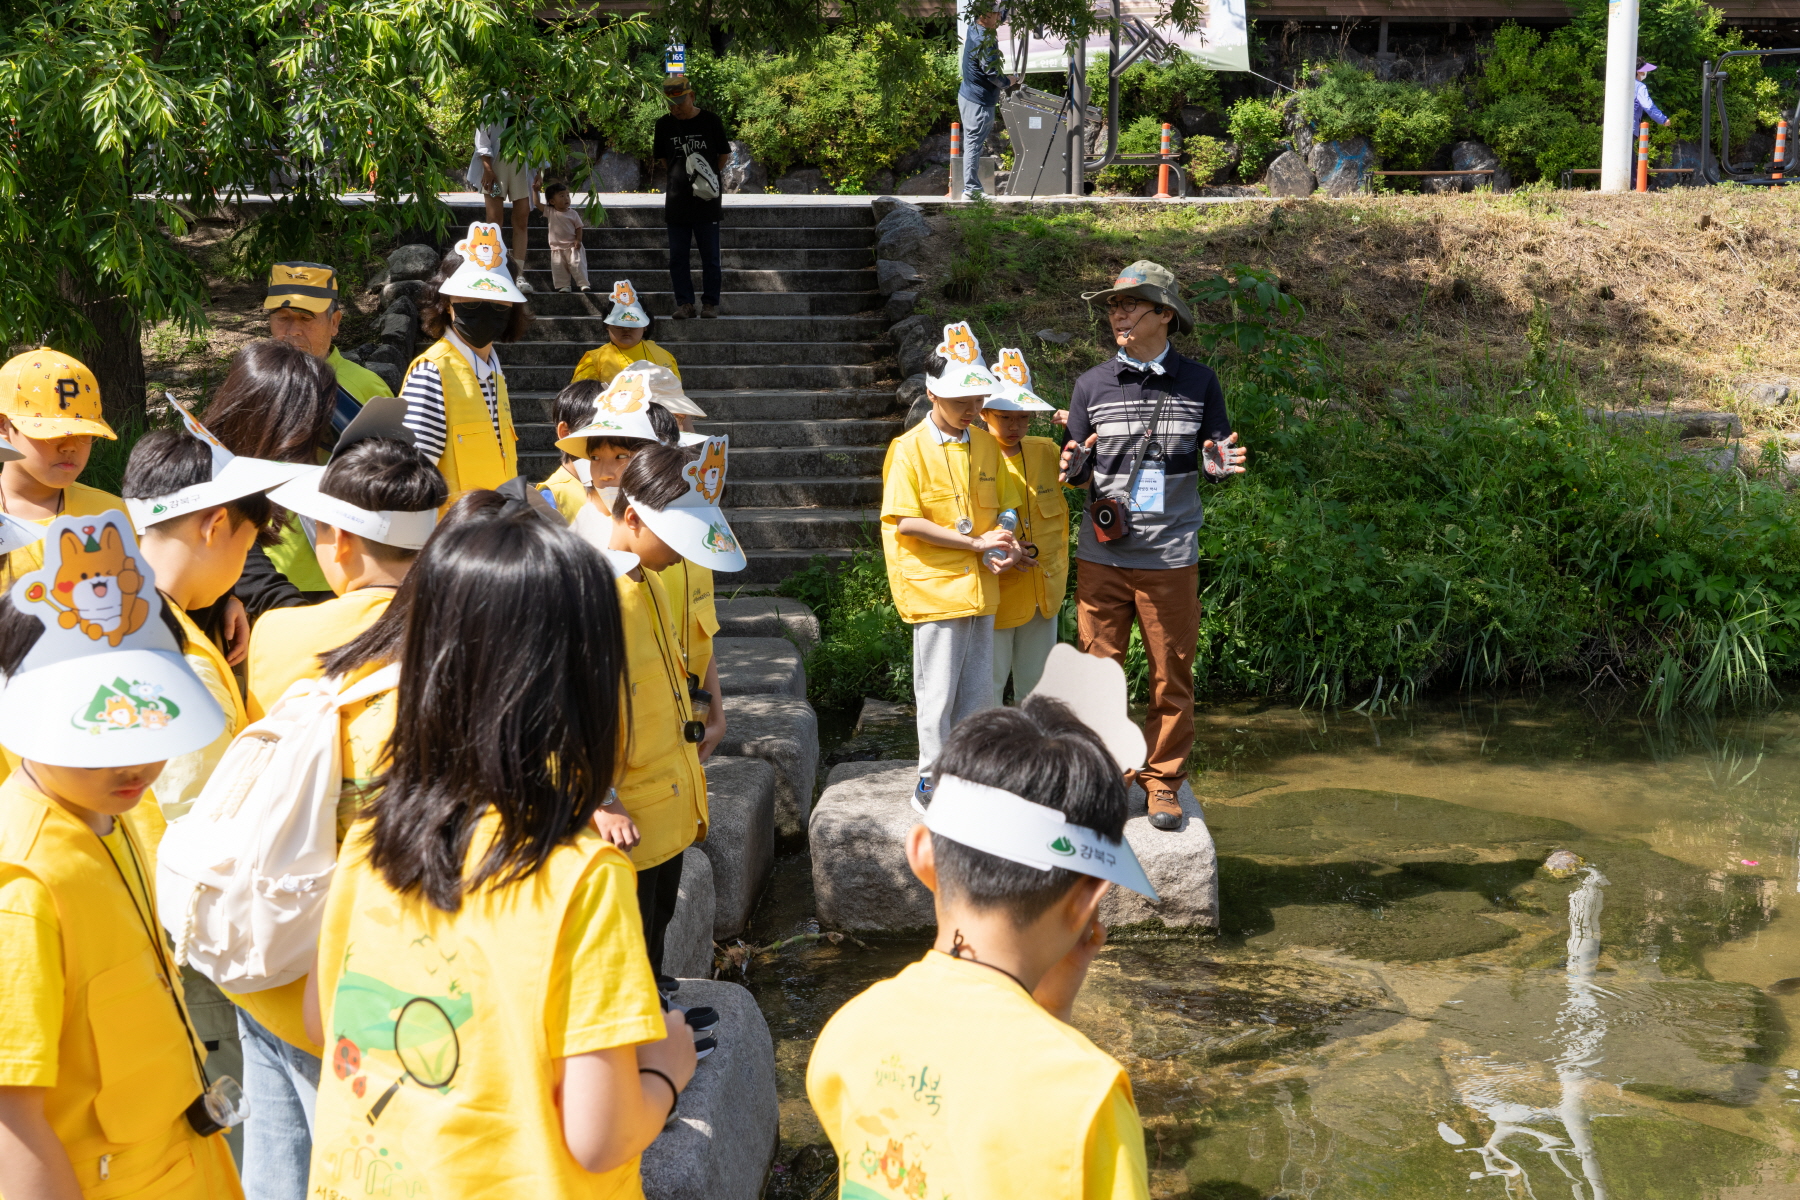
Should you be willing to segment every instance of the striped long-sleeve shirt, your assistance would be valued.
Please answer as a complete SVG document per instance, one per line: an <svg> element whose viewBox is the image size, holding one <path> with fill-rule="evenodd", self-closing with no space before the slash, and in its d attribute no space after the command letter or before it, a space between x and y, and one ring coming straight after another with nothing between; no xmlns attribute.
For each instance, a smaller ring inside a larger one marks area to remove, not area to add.
<svg viewBox="0 0 1800 1200"><path fill-rule="evenodd" d="M447 440L447 421L441 374L435 363L422 359L416 363L403 382L400 397L409 404L404 424L414 435L417 448L434 462L442 457ZM500 435L498 408L498 382L504 375L493 348L485 361L468 349L452 330L444 335L468 360L476 373L496 436Z"/></svg>

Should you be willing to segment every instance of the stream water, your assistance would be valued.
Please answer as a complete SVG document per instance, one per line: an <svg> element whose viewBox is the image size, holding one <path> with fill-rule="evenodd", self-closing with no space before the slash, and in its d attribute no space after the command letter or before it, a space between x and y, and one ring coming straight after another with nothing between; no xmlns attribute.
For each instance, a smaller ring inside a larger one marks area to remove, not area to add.
<svg viewBox="0 0 1800 1200"><path fill-rule="evenodd" d="M1202 710L1192 777L1219 851L1222 925L1217 937L1129 934L1116 938L1094 964L1074 1022L1129 1070L1145 1127L1152 1195L1227 1200L1302 1197L1768 1200L1800 1196L1800 1048L1789 1039L1800 1004L1800 704L1764 713L1654 720L1627 698L1535 695L1425 702L1375 715L1241 704ZM923 942L805 939L750 957L743 979L760 1001L776 1040L784 1142L770 1197L835 1196L832 1155L805 1100L803 1074L814 1035L838 1004L922 954ZM781 860L746 942L764 947L813 929L809 860L798 846ZM856 734L826 725L827 758L908 756L904 726Z"/></svg>

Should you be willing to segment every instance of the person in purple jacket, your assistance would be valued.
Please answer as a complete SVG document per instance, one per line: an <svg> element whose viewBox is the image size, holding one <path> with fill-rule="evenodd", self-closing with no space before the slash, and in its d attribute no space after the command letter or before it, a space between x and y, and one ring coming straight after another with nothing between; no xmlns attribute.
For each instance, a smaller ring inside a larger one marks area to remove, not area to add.
<svg viewBox="0 0 1800 1200"><path fill-rule="evenodd" d="M1633 137L1646 116L1664 126L1668 125L1668 118L1656 105L1649 92L1646 80L1649 73L1657 69L1656 64L1641 60L1636 71L1636 87L1634 97L1634 112L1632 121Z"/></svg>

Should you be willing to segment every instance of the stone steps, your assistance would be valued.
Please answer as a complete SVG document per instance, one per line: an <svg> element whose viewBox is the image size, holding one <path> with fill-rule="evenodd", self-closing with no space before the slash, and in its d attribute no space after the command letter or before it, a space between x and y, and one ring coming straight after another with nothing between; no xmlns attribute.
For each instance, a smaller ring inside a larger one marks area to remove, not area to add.
<svg viewBox="0 0 1800 1200"><path fill-rule="evenodd" d="M872 264L865 268L843 269L748 269L726 266L722 267L722 289L724 294L743 292L840 292L872 294L877 292L875 272ZM555 294L546 251L545 266L540 269L532 266L528 255L526 276L538 292ZM665 254L641 270L645 275L659 277L656 282L667 281L667 259ZM701 284L697 254L693 260L692 273L696 288ZM596 288L609 281L594 280L590 270L590 281Z"/></svg>
<svg viewBox="0 0 1800 1200"><path fill-rule="evenodd" d="M764 509L733 507L728 514L731 525L746 553L757 550L818 551L860 543L878 533L879 509L773 508Z"/></svg>
<svg viewBox="0 0 1800 1200"><path fill-rule="evenodd" d="M728 219L721 229L721 246L724 251L791 248L827 250L864 248L870 244L869 230L859 226L826 226L812 225L743 227ZM666 254L668 240L665 228L659 224L653 226L589 226L584 230L583 243L590 251L590 266L596 249L619 250L653 249Z"/></svg>
<svg viewBox="0 0 1800 1200"><path fill-rule="evenodd" d="M874 365L731 365L711 366L682 364L683 382L698 388L721 389L737 386L759 389L773 388L788 385L809 389L853 388L870 387L878 381L880 373ZM538 367L505 365L509 388L516 381L522 390L555 392L569 382L573 367L573 363L566 366Z"/></svg>
<svg viewBox="0 0 1800 1200"><path fill-rule="evenodd" d="M844 315L733 315L701 320L673 320L659 317L651 337L684 362L684 347L722 341L745 341L754 343L844 341L875 343L886 340L887 323L878 316ZM576 315L537 315L531 327L533 339L507 349L513 352L536 341L578 343L591 348L607 337L601 311ZM534 297L534 311L549 298ZM561 302L573 297L555 296Z"/></svg>
<svg viewBox="0 0 1800 1200"><path fill-rule="evenodd" d="M869 247L721 247L721 263L728 275L735 270L768 271L873 270L875 256ZM667 275L668 262L666 243L651 247L621 247L613 244L597 247L584 237L592 286L610 290L610 283L621 275L636 273ZM526 266L529 271L549 271L552 262L548 246L527 251ZM694 265L698 270L698 251L692 250Z"/></svg>
<svg viewBox="0 0 1800 1200"><path fill-rule="evenodd" d="M825 291L785 290L741 291L724 285L721 295L721 320L733 317L821 317L873 315L882 307L883 296L873 289L874 272L844 272L867 276L868 291ZM536 291L531 300L535 316L593 316L603 318L611 307L606 297L612 281L589 276L594 286L608 289L591 294L559 293L552 290L548 271L532 273L531 280ZM669 286L666 269L633 280L634 289L644 283L650 290L639 290L639 299L651 316L668 317L676 308L672 291L660 290ZM694 273L695 287L700 287L697 267Z"/></svg>
<svg viewBox="0 0 1800 1200"><path fill-rule="evenodd" d="M890 439L900 432L900 417L885 417L870 419L784 420L745 420L727 421L696 419L696 432L730 436L733 450L760 447L837 447L864 442L872 444Z"/></svg>
<svg viewBox="0 0 1800 1200"><path fill-rule="evenodd" d="M728 337L672 342L667 348L676 356L684 383L694 371L710 367L768 366L773 364L801 366L836 366L867 365L880 357L884 348L879 343L848 341L758 341ZM593 343L573 341L525 341L505 347L504 367L510 389L519 371L535 367L554 367L565 384L583 355L593 347Z"/></svg>

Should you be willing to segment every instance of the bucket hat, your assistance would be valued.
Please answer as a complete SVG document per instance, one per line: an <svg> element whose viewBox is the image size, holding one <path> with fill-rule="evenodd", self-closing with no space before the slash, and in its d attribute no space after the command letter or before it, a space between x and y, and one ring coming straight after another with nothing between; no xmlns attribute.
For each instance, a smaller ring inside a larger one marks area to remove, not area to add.
<svg viewBox="0 0 1800 1200"><path fill-rule="evenodd" d="M1184 334L1192 331L1194 323L1192 315L1181 296L1178 282L1172 272L1159 264L1146 260L1138 260L1121 271L1111 288L1081 294L1083 300L1103 303L1114 296L1133 296L1172 308L1175 314L1175 332Z"/></svg>

